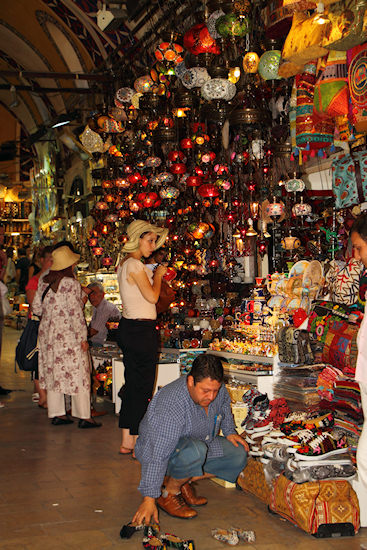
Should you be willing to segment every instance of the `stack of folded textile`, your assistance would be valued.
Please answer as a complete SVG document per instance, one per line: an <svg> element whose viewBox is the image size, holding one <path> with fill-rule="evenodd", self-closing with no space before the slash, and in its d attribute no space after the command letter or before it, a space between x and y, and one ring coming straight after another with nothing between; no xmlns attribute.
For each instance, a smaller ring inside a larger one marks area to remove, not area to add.
<svg viewBox="0 0 367 550"><path fill-rule="evenodd" d="M286 398L289 402L294 402L297 406L301 405L308 407L319 404L320 398L317 390L317 382L319 374L325 367L325 364L303 365L295 365L280 363L279 373L274 384L274 396Z"/></svg>
<svg viewBox="0 0 367 550"><path fill-rule="evenodd" d="M363 415L359 385L357 381L341 376L334 382L334 391L333 400L327 404L328 408L334 411L335 415L335 426L343 430L346 436L347 441L350 447L354 460L357 448L358 441L363 425Z"/></svg>

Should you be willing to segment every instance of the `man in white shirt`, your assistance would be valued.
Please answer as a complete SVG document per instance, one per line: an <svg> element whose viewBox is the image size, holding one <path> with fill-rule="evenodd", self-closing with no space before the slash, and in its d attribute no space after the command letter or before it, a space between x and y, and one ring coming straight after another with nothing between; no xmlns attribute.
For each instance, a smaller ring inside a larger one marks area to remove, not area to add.
<svg viewBox="0 0 367 550"><path fill-rule="evenodd" d="M119 320L121 317L121 313L115 305L107 301L104 297L105 293L101 284L97 282L94 282L88 285L90 292L88 296L89 300L93 307L93 315L88 330L89 341L93 344L102 345L105 343L107 337L108 331L106 324L108 320Z"/></svg>

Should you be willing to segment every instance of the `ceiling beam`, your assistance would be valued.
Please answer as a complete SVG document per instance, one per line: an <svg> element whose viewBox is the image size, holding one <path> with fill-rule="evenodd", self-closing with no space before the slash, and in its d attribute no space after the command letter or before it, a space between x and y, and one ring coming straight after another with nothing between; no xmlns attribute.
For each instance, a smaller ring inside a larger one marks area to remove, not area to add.
<svg viewBox="0 0 367 550"><path fill-rule="evenodd" d="M109 82L113 80L113 76L106 74L85 74L77 73L41 72L26 71L6 70L0 70L0 76L26 78L41 78L64 79L81 80L94 81Z"/></svg>
<svg viewBox="0 0 367 550"><path fill-rule="evenodd" d="M39 87L35 88L34 86L30 85L20 85L16 84L15 87L16 91L26 91L37 94L46 93L57 93L61 94L65 93L80 94L92 94L95 90L91 88L74 88L52 87ZM0 84L0 90L10 90L12 85L8 84Z"/></svg>

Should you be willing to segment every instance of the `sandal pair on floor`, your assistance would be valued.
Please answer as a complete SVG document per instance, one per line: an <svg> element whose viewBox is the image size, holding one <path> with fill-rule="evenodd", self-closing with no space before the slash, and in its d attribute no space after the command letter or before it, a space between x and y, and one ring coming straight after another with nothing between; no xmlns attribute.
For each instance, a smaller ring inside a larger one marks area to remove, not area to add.
<svg viewBox="0 0 367 550"><path fill-rule="evenodd" d="M159 533L159 526L156 524L151 524L146 526L140 525L131 522L128 524L123 526L120 532L120 538L130 538L136 532L144 529L144 534L142 542L143 546L146 550L167 550L171 548L174 548L178 550L195 550L194 541L192 540L184 540L173 534L168 533L162 534Z"/></svg>

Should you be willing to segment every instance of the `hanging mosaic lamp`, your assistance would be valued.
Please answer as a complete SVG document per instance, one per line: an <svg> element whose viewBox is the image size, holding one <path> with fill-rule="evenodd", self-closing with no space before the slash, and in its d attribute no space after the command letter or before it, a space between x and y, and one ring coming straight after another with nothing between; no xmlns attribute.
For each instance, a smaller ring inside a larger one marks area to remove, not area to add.
<svg viewBox="0 0 367 550"><path fill-rule="evenodd" d="M147 157L145 161L145 166L151 168L159 167L160 166L162 162L161 158L160 158L156 156L149 156L151 157Z"/></svg>
<svg viewBox="0 0 367 550"><path fill-rule="evenodd" d="M157 61L165 61L170 62L175 64L182 63L183 59L182 55L184 50L183 47L178 44L169 42L161 42L157 47L154 52L155 58L156 56Z"/></svg>
<svg viewBox="0 0 367 550"><path fill-rule="evenodd" d="M104 152L104 143L100 135L92 130L91 130L89 126L87 125L83 132L79 137L82 144L88 152L93 153L100 152Z"/></svg>
<svg viewBox="0 0 367 550"><path fill-rule="evenodd" d="M300 203L295 204L292 209L292 213L296 216L300 216L300 217L309 215L312 211L312 209L311 205L303 202L303 197L301 197L301 199Z"/></svg>
<svg viewBox="0 0 367 550"><path fill-rule="evenodd" d="M122 103L131 103L132 98L135 92L132 88L127 87L123 87L123 88L118 89L115 94L115 103L118 108L119 107L121 102ZM118 104L116 104L117 101Z"/></svg>
<svg viewBox="0 0 367 550"><path fill-rule="evenodd" d="M213 184L209 183L201 185L198 189L198 193L201 197L206 198L210 198L219 196L219 190L217 186Z"/></svg>
<svg viewBox="0 0 367 550"><path fill-rule="evenodd" d="M201 185L203 181L202 177L193 175L189 176L188 176L186 180L186 185L189 187L197 187Z"/></svg>
<svg viewBox="0 0 367 550"><path fill-rule="evenodd" d="M97 201L95 205L95 208L100 211L108 210L108 204L106 202L102 201Z"/></svg>
<svg viewBox="0 0 367 550"><path fill-rule="evenodd" d="M192 140L189 138L183 138L180 143L180 147L183 149L193 149L194 145Z"/></svg>
<svg viewBox="0 0 367 550"><path fill-rule="evenodd" d="M173 200L177 199L180 193L179 189L175 187L171 186L163 188L159 192L159 194L162 199L169 199Z"/></svg>
<svg viewBox="0 0 367 550"><path fill-rule="evenodd" d="M134 83L134 87L137 93L145 93L151 91L154 86L154 82L151 77L150 75L145 75L136 79Z"/></svg>
<svg viewBox="0 0 367 550"><path fill-rule="evenodd" d="M281 79L278 73L278 70L281 57L281 50L269 50L263 54L260 58L258 67L258 71L261 77L265 80L270 80Z"/></svg>
<svg viewBox="0 0 367 550"><path fill-rule="evenodd" d="M220 78L216 78L208 81L203 85L201 89L202 97L207 100L218 100L222 99L228 101L230 101L236 94L236 86L227 79Z"/></svg>
<svg viewBox="0 0 367 550"><path fill-rule="evenodd" d="M130 187L130 183L127 178L126 178L120 177L122 178L117 178L115 181L115 186L118 188L123 189L128 189L126 188Z"/></svg>
<svg viewBox="0 0 367 550"><path fill-rule="evenodd" d="M168 160L172 162L183 161L183 160L185 157L184 153L181 151L175 150L168 152Z"/></svg>
<svg viewBox="0 0 367 550"><path fill-rule="evenodd" d="M209 224L208 224L204 222L198 222L193 224L189 225L188 230L189 234L191 234L194 238L199 240L205 237L203 236L208 232L210 228Z"/></svg>
<svg viewBox="0 0 367 550"><path fill-rule="evenodd" d="M255 74L258 70L259 63L260 59L257 53L255 52L247 52L244 57L243 60L243 68L245 73L250 74Z"/></svg>
<svg viewBox="0 0 367 550"><path fill-rule="evenodd" d="M220 9L215 11L210 15L206 24L209 32L212 38L216 39L221 37L216 28L216 23L218 19L225 15L224 11Z"/></svg>
<svg viewBox="0 0 367 550"><path fill-rule="evenodd" d="M172 174L184 174L187 170L186 165L183 163L175 163L171 165L169 169Z"/></svg>
<svg viewBox="0 0 367 550"><path fill-rule="evenodd" d="M235 37L240 38L245 36L249 32L250 26L248 17L238 15L233 13L231 13L220 17L217 20L215 25L217 31L221 37L226 38Z"/></svg>
<svg viewBox="0 0 367 550"><path fill-rule="evenodd" d="M194 55L198 55L204 53L210 53L218 55L221 53L220 49L218 45L215 40L211 36L205 23L199 23L193 27L185 33L183 42L184 48Z"/></svg>
<svg viewBox="0 0 367 550"><path fill-rule="evenodd" d="M211 78L206 68L204 67L194 67L185 71L185 72L180 79L182 83L186 88L191 89L195 87L201 87Z"/></svg>
<svg viewBox="0 0 367 550"><path fill-rule="evenodd" d="M286 181L284 185L287 192L302 192L305 188L305 184L303 180L299 178L293 178Z"/></svg>

